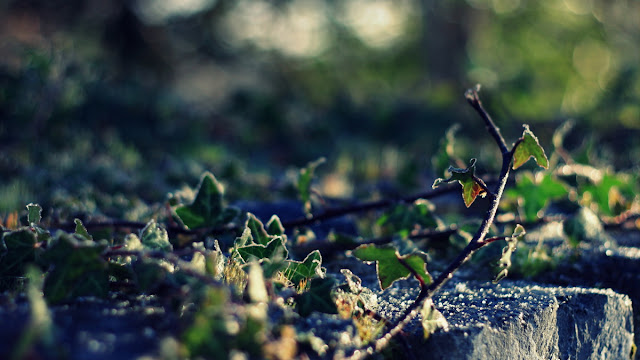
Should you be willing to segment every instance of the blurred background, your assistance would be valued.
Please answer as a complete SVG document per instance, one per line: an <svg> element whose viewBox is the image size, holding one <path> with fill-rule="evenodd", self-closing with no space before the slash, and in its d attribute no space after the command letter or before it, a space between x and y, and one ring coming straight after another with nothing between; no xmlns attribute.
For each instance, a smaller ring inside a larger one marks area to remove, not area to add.
<svg viewBox="0 0 640 360"><path fill-rule="evenodd" d="M320 191L331 197L361 197L371 193L371 186L402 194L429 187L437 175L431 160L449 127L459 123L455 153L463 159L477 156L479 172L488 173L499 167L498 154L477 115L465 104L463 91L479 82L482 86L481 98L510 143L516 140L526 122L548 149L553 132L570 118L577 124L565 142L569 149L585 153L584 160L624 170L638 170L640 150L640 1L634 0L270 0L119 0L13 1L0 1L0 214L22 209L27 202L39 202L47 208L65 209L66 213L100 211L108 215L133 219L143 217L147 203L165 201L167 193L195 183L203 171L210 170L227 185L230 198L270 199L285 194L298 168L324 155L329 161L320 167Z"/></svg>

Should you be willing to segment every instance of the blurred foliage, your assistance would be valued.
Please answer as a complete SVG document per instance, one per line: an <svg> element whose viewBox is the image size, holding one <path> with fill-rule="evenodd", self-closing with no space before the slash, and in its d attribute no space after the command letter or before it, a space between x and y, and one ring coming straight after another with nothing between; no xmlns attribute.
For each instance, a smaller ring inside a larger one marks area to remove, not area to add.
<svg viewBox="0 0 640 360"><path fill-rule="evenodd" d="M36 199L48 209L64 199L75 198L75 206L55 207L69 215L99 209L107 215L136 219L156 210L143 208L144 200L156 199L178 186L195 181L205 170L214 171L222 181L236 184L228 197L269 197L264 188L292 188L290 178L274 178L282 167L301 166L324 155L330 162L321 170L332 174L320 187L330 196L380 195L429 186L440 173L426 170L445 130L456 122L464 126L454 155L462 159L474 157L490 169L477 169L481 175L500 166L493 148L471 153L474 142L485 143L468 135L481 126L462 102L462 90L479 81L489 91L488 106L498 111L495 120L509 138L520 130L511 124L530 123L546 147L554 129L569 117L576 119L576 130L564 143L572 150L591 147L601 161L626 170L637 167L640 148L634 140L640 131L640 26L638 1L572 0L476 0L439 2L426 0L277 0L196 0L187 3L173 0L99 1L4 1L0 6L0 140L0 214L11 212ZM137 207L137 215L123 210Z"/></svg>

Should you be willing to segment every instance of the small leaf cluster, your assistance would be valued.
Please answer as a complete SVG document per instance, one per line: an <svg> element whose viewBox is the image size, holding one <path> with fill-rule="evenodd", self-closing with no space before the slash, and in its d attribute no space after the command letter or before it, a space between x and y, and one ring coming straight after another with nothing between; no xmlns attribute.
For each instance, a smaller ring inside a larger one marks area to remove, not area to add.
<svg viewBox="0 0 640 360"><path fill-rule="evenodd" d="M289 227L276 213L266 222L225 202L223 186L212 173L204 172L191 200L185 202L173 197L167 205L167 219L144 221L138 230L120 236L106 236L75 218L73 231L50 230L38 204L27 205L25 226L3 231L0 241L0 279L33 279L37 273L43 284L33 281L33 286L42 289L44 301L50 305L72 302L86 296L108 298L115 293L127 296L150 294L157 296L180 315L180 356L212 358L240 351L251 357L290 358L299 354L301 343L312 343L313 336L299 332L296 322L317 312L333 314L353 321L360 345L378 346L377 341L391 336L395 324L377 314L376 288L364 286L360 278L346 268L340 271L344 282L323 267L323 253L298 241L295 235L309 230L302 225ZM496 208L502 199L499 215L513 215L510 220L493 225L495 213L483 221L462 218L457 210L447 216L436 215L436 205L427 196L386 203L363 225L380 238L364 239L333 233L322 245L351 249L340 255L354 258L368 264L374 264L379 290L385 291L400 281L411 279L421 290L411 314L420 314L425 338L449 325L431 299L432 294L450 277L432 276L427 269L443 274L445 258L438 248L453 248L465 255L452 264L454 271L477 250L493 242L507 242L497 260L496 282L515 270L521 274L534 274L551 267L553 262L542 243L534 248L524 241L525 231L521 223L534 223L568 201L572 206L571 217L563 219L568 240L577 248L583 239L600 237L602 216L620 217L638 205L638 176L604 171L597 176L574 163L560 165L556 151L548 158L536 136L526 125L521 136L503 156L504 185L510 171L518 169L514 185L503 192L493 190L495 182L479 173L478 161L471 158L467 165L455 158L453 129L448 133L433 163L447 174L433 182L433 188L451 188L461 192L464 207L471 208L478 196L488 198ZM304 216L293 223L311 224L331 214L315 201L314 175L324 159L308 163L299 173L296 185ZM321 357L328 346L312 346ZM534 172L539 167L552 170Z"/></svg>

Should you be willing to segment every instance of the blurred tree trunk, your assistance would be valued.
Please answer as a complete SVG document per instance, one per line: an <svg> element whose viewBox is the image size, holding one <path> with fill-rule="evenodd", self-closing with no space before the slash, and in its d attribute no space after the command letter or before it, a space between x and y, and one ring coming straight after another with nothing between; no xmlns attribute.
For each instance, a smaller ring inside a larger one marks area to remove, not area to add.
<svg viewBox="0 0 640 360"><path fill-rule="evenodd" d="M424 0L420 3L422 15L422 55L425 61L425 68L431 80L436 84L449 83L455 86L466 86L466 77L464 73L466 58L466 48L470 18L469 7L464 1L456 0L451 1Z"/></svg>

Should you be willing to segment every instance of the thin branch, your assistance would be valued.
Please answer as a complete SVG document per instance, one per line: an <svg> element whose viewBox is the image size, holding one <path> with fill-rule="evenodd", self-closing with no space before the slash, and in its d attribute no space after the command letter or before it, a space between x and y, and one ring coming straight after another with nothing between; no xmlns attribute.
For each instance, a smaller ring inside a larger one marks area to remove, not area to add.
<svg viewBox="0 0 640 360"><path fill-rule="evenodd" d="M446 194L457 191L458 187L451 185L435 189L426 192L397 199L386 199L356 204L350 206L331 208L327 209L320 213L312 215L311 217L301 217L297 219L282 221L283 227L287 228L311 225L328 219L340 217L345 215L386 208L390 207L397 204L410 203L420 199L431 199Z"/></svg>
<svg viewBox="0 0 640 360"><path fill-rule="evenodd" d="M492 120L490 116L487 111L483 108L482 103L479 98L478 91L479 86L474 89L468 89L465 93L465 97L468 102L478 113L484 121L488 131L494 138L499 147L501 152L503 155L509 152L505 141L501 134L499 129Z"/></svg>
<svg viewBox="0 0 640 360"><path fill-rule="evenodd" d="M472 176L472 177L475 182L481 187L486 194L492 198L495 196L488 187L483 180L475 175Z"/></svg>
<svg viewBox="0 0 640 360"><path fill-rule="evenodd" d="M421 287L420 293L414 301L402 314L397 321L384 336L376 340L374 344L362 349L357 349L349 358L356 359L363 358L385 347L389 340L400 332L417 314L424 301L429 298L442 287L465 262L470 258L473 253L486 244L485 238L494 220L509 176L514 149L508 150L504 139L486 111L482 106L476 90L470 88L465 94L465 98L484 120L489 132L494 138L502 153L502 165L498 183L490 206L480 226L470 242L442 273L440 273L430 285Z"/></svg>
<svg viewBox="0 0 640 360"><path fill-rule="evenodd" d="M351 214L387 208L397 204L407 203L411 203L419 199L432 199L450 193L457 191L457 187L453 185L448 185L421 193L411 195L397 199L385 199L374 201L359 203L353 205L341 207L329 208L320 213L311 216L288 220L283 220L282 224L284 228L289 228L312 225L322 221ZM238 232L242 229L236 223L231 223L220 226L200 228L198 229L188 229L180 225L166 226L165 224L165 229L172 235L202 236L207 235L217 235L229 232ZM126 228L141 229L145 227L148 223L122 220L107 220L109 221L91 222L82 223L89 230L94 230L108 228ZM75 230L75 223L71 222L66 222L52 226L67 231Z"/></svg>
<svg viewBox="0 0 640 360"><path fill-rule="evenodd" d="M319 250L323 255L323 257L329 258L336 253L354 249L363 244L370 244L381 245L393 242L395 238L394 236L386 236L382 237L361 240L348 243L341 243L326 241L313 241L301 244L296 244L294 250L296 254L305 255L314 250ZM458 226L452 225L447 228L439 230L433 229L423 229L419 231L411 233L407 239L414 240L437 239L448 239L449 236L458 232Z"/></svg>

